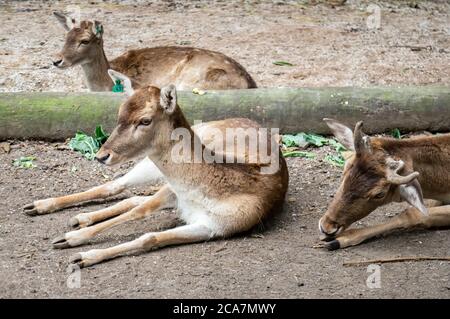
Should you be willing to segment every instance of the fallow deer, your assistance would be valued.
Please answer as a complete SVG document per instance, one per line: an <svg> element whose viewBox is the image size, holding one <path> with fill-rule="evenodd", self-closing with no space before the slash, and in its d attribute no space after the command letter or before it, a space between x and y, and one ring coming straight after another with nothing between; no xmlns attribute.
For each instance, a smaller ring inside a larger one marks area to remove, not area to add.
<svg viewBox="0 0 450 319"><path fill-rule="evenodd" d="M343 124L331 119L324 119L337 139L349 150L340 186L326 212L319 222L319 231L321 235L321 239L326 241L325 246L331 250L357 245L368 239L400 230L440 228L450 227L450 134L412 137L405 139L398 139L383 137L369 137L362 132L362 122L357 122L354 132ZM353 223L367 216L378 207L393 202L406 201L411 206L389 221L383 224L357 229L346 229ZM431 199L429 207L425 206L424 199Z"/></svg>
<svg viewBox="0 0 450 319"><path fill-rule="evenodd" d="M135 88L145 85L151 85L162 87L172 83L180 90L187 90L196 88L203 89L241 89L256 88L256 83L243 67L237 62L221 53L198 48L170 46L146 48L128 51L115 59L108 61L103 48L103 25L97 21L83 21L79 22L62 13L54 12L55 16L67 32L65 44L61 52L57 54L53 60L53 65L62 69L80 64L84 72L88 88L92 91L111 91L113 85L108 76L107 70L111 68L130 77Z"/></svg>
<svg viewBox="0 0 450 319"><path fill-rule="evenodd" d="M271 163L260 160L262 140L258 139L257 148L245 147L243 155L236 151L233 140L232 149L224 148L224 139L218 139L217 132L226 137L226 128L261 129L257 123L247 119L230 119L197 125L194 131L188 123L177 103L176 88L172 85L160 89L152 86L145 86L133 91L131 81L124 75L110 71L111 76L124 82L130 98L120 106L117 126L96 155L98 161L107 165L115 165L143 156L147 157L124 177L83 193L35 202L25 208L28 214L41 214L94 198L102 198L119 192L127 186L163 178L167 183L153 195L129 198L111 207L95 212L76 215L71 224L80 228L55 239L53 243L55 248L73 247L86 243L98 233L124 222L143 218L155 212L168 208L176 207L186 225L160 232L148 233L132 241L106 249L95 249L77 254L70 259L72 263L86 267L129 252L146 251L169 245L190 243L231 236L250 229L283 204L288 182L287 164L279 151L279 146L272 137L269 152L271 161L277 161L271 170L264 171ZM187 143L186 153L191 160L181 161L175 159L180 142L173 138L173 134L180 131L187 133L182 137L193 137ZM204 156L198 156L198 149L202 155L207 153L219 159L231 156L232 163L225 161L208 161ZM214 153L217 149L227 150L222 153ZM251 144L251 135L245 143ZM251 156L256 160L250 161Z"/></svg>

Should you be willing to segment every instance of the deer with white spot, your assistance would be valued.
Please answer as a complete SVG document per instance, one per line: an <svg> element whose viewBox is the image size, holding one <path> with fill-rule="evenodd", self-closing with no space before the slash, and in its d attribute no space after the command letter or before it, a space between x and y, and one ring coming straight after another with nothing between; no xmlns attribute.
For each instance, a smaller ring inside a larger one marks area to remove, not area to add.
<svg viewBox="0 0 450 319"><path fill-rule="evenodd" d="M53 59L53 65L62 69L80 64L84 72L88 88L92 91L111 91L113 86L108 76L107 69L112 69L124 74L131 79L134 88L147 85L162 87L173 83L178 90L190 90L195 88L204 89L243 89L256 88L256 83L244 68L237 62L231 58L221 53L203 49L178 46L165 46L130 50L110 61L106 57L103 47L103 40L104 26L98 21L78 21L62 13L54 12L55 16L67 32L65 44L61 52L55 55Z"/></svg>
<svg viewBox="0 0 450 319"><path fill-rule="evenodd" d="M288 173L285 161L279 150L279 144L273 136L267 137L270 141L270 149L264 148L271 161L261 160L262 140L258 139L256 148L245 147L243 154L236 152L233 141L231 152L228 148L221 154L210 152L215 158L224 159L231 155L233 161L207 161L203 156L197 161L175 161L173 154L179 143L172 138L175 129L185 132L193 138L187 145L188 155L198 159L195 145L199 146L202 155L209 150L223 149L224 139L217 139L217 132L226 137L226 128L236 128L262 130L258 124L248 119L230 119L200 124L191 128L177 103L176 88L172 85L160 89L152 86L142 87L134 91L129 78L111 70L111 78L123 81L130 98L120 106L117 126L96 155L98 161L107 165L115 165L137 158L146 157L126 175L116 180L82 193L39 201L25 207L26 213L33 215L46 213L85 201L117 194L127 187L142 183L149 183L161 178L167 183L152 196L132 197L100 211L80 214L71 220L71 225L79 228L53 240L54 248L73 247L84 244L101 232L127 221L140 219L167 208L177 208L185 225L164 231L148 233L133 241L105 249L95 249L77 254L70 261L83 268L129 252L147 251L169 245L198 242L222 237L226 237L249 230L283 205L288 183ZM272 166L272 170L264 170Z"/></svg>
<svg viewBox="0 0 450 319"><path fill-rule="evenodd" d="M432 136L422 136L403 139L397 139L382 137L369 137L362 132L362 122L357 123L354 132L346 126L332 119L325 119L333 134L348 150L342 181L326 213L319 221L319 231L326 247L332 250L357 245L364 241L377 236L385 235L398 230L442 228L450 228L450 134L444 134ZM368 215L378 207L393 202L407 201L411 206L389 221L379 225L356 229L346 229L353 223ZM425 205L424 198L430 199L429 208Z"/></svg>

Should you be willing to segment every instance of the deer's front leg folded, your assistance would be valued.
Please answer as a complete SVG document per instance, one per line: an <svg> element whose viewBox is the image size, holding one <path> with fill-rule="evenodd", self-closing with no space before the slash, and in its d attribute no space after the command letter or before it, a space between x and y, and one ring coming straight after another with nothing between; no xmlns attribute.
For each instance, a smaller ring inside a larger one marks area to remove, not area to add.
<svg viewBox="0 0 450 319"><path fill-rule="evenodd" d="M358 229L348 229L341 234L335 239L325 243L325 247L332 250L354 246L375 237L384 236L396 231L403 230L424 229L446 227L450 227L450 205L445 206L437 206L429 208L429 215L425 216L415 208L412 207L404 210L403 212L389 221L381 224Z"/></svg>

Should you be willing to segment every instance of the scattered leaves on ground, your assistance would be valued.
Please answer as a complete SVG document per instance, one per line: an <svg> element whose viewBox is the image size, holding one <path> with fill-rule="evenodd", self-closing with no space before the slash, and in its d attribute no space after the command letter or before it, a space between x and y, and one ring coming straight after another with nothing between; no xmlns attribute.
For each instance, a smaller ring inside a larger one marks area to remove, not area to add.
<svg viewBox="0 0 450 319"><path fill-rule="evenodd" d="M36 166L33 162L36 158L32 156L23 156L19 158L12 161L14 166L27 169L36 167Z"/></svg>
<svg viewBox="0 0 450 319"><path fill-rule="evenodd" d="M292 151L288 151L283 153L283 156L286 157L296 157L311 158L315 158L315 154L311 152L301 151L294 150Z"/></svg>
<svg viewBox="0 0 450 319"><path fill-rule="evenodd" d="M344 166L345 162L344 158L340 154L336 155L329 154L327 155L326 155L324 159L329 163L335 166L342 167Z"/></svg>
<svg viewBox="0 0 450 319"><path fill-rule="evenodd" d="M283 157L299 157L308 158L312 159L316 157L314 153L309 152L298 149L304 149L310 146L318 147L329 146L335 149L336 154L327 154L324 159L327 162L335 166L343 167L345 162L344 158L341 153L346 150L342 144L331 138L328 138L320 135L309 133L300 132L294 135L288 134L282 136L283 150Z"/></svg>
<svg viewBox="0 0 450 319"><path fill-rule="evenodd" d="M105 143L108 137L108 135L103 131L102 126L98 125L95 130L94 136L90 136L85 133L80 131L76 133L75 137L70 140L69 144L69 148L82 154L89 160L93 160L101 145Z"/></svg>

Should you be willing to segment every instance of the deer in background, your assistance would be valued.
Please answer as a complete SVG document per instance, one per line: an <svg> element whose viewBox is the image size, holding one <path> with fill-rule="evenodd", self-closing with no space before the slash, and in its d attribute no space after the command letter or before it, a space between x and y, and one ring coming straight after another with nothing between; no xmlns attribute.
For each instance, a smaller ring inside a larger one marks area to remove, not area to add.
<svg viewBox="0 0 450 319"><path fill-rule="evenodd" d="M335 195L326 212L319 222L319 231L321 235L321 239L326 241L325 246L331 250L357 245L366 240L398 230L408 230L418 228L428 229L433 228L450 227L450 134L416 137L405 139L397 139L382 137L370 137L365 135L362 130L362 122L357 123L354 132L343 124L331 119L324 119L337 139L351 152L348 157L344 168L342 181ZM389 221L379 225L356 229L346 229L353 223L368 215L378 207L393 202L407 201L411 206ZM424 202L424 198L433 200L427 209Z"/></svg>
<svg viewBox="0 0 450 319"><path fill-rule="evenodd" d="M176 88L172 85L160 89L152 86L146 86L133 91L130 78L110 70L111 78L123 81L130 98L120 106L117 126L96 155L98 161L107 165L115 165L143 156L147 158L121 178L83 193L39 201L25 207L27 214L42 214L90 199L103 198L121 191L126 186L153 181L157 178L163 178L167 183L152 196L138 196L127 199L111 207L99 211L77 215L70 223L79 228L55 239L53 243L55 248L73 247L86 243L98 233L127 221L140 219L160 210L176 207L186 225L160 232L148 233L132 241L106 249L94 249L74 255L70 260L81 267L86 267L129 252L147 251L169 245L190 243L231 236L250 229L282 206L288 185L288 173L286 163L280 152L273 153L273 147L268 150L275 155L278 164L275 170L265 174L262 169L268 164L260 161L253 162L233 161L233 163L217 161L209 162L202 157L198 162L192 161L176 162L173 155L178 142L171 138L175 130L184 130L193 139L188 144L188 154L195 158L195 144L200 145L201 150L216 149L214 145L224 143L214 135L208 134L208 129L215 129L225 135L226 128L260 129L259 124L247 119L230 119L200 124L193 129L188 123L177 103ZM234 159L245 159L258 154L251 154L256 150L246 147L243 154L234 154ZM276 150L279 151L279 145L275 142ZM225 151L221 156L228 156Z"/></svg>
<svg viewBox="0 0 450 319"><path fill-rule="evenodd" d="M84 72L88 87L92 91L111 91L113 85L108 76L107 69L114 69L130 78L135 88L145 85L151 85L162 87L172 83L180 90L189 90L194 88L205 89L243 89L256 88L256 83L243 67L236 61L218 52L189 47L166 46L131 50L108 62L103 47L103 25L97 21L78 21L62 13L54 12L55 16L67 32L65 44L61 52L57 54L53 61L53 65L62 69L80 64Z"/></svg>

